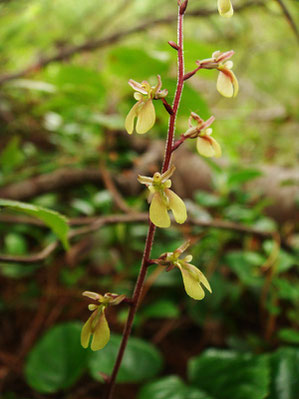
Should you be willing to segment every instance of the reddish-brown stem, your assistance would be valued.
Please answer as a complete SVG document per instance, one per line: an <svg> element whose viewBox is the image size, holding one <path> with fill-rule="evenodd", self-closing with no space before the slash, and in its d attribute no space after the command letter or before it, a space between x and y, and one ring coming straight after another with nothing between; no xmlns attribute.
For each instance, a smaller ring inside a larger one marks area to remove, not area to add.
<svg viewBox="0 0 299 399"><path fill-rule="evenodd" d="M149 222L149 227L144 250L140 271L137 279L127 320L123 333L122 340L112 373L109 379L106 394L106 399L112 399L115 386L116 379L123 357L132 328L133 322L141 296L148 267L150 260L150 256L155 234L156 226L151 222ZM187 0L184 3L184 9L181 5L178 8L178 73L177 85L172 108L172 114L170 114L168 132L163 165L161 173L163 173L168 170L171 161L172 149L174 141L175 123L184 83L184 69L183 46L183 17L187 4Z"/></svg>
<svg viewBox="0 0 299 399"><path fill-rule="evenodd" d="M108 381L108 386L106 398L108 399L112 399L115 386L116 379L123 357L127 344L132 328L134 318L136 313L143 287L144 281L146 276L148 263L150 256L152 246L156 228L154 224L150 222L141 266L138 278L137 279L132 299L132 303L129 312L126 324L123 333L122 341L119 350L114 366L112 373Z"/></svg>
<svg viewBox="0 0 299 399"><path fill-rule="evenodd" d="M186 137L182 135L180 139L176 140L173 145L171 151L174 152L179 146L180 148L180 145L184 143L184 142L187 138Z"/></svg>
<svg viewBox="0 0 299 399"><path fill-rule="evenodd" d="M184 75L184 81L190 78L203 67L201 65L199 66L193 70L189 72Z"/></svg>
<svg viewBox="0 0 299 399"><path fill-rule="evenodd" d="M180 14L180 8L179 6L178 17L178 27L177 32L178 40L178 72L177 83L174 101L172 107L173 113L170 117L168 131L167 140L162 171L163 174L169 167L171 160L172 153L172 149L174 142L175 125L177 113L181 97L184 84L184 67L183 44L183 20L184 14Z"/></svg>
<svg viewBox="0 0 299 399"><path fill-rule="evenodd" d="M173 113L173 110L171 105L169 104L165 98L163 98L161 99L163 104L165 108L169 114L170 115L174 114Z"/></svg>

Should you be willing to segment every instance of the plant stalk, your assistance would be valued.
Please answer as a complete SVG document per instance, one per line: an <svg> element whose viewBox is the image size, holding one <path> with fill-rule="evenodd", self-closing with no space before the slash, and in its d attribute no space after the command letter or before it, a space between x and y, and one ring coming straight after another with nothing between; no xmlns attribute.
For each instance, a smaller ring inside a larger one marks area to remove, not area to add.
<svg viewBox="0 0 299 399"><path fill-rule="evenodd" d="M149 221L149 226L141 266L140 271L135 286L132 301L123 334L122 340L112 373L108 381L106 396L105 399L112 399L115 387L116 379L123 357L128 341L131 332L134 319L139 304L147 272L147 268L150 262L150 255L155 235L156 227L153 223ZM181 9L179 5L178 10L177 37L178 37L178 65L177 84L172 108L173 112L170 116L163 164L161 173L167 171L170 165L173 150L175 127L176 118L184 84L184 66L183 43L183 20L185 9L183 13L181 13Z"/></svg>

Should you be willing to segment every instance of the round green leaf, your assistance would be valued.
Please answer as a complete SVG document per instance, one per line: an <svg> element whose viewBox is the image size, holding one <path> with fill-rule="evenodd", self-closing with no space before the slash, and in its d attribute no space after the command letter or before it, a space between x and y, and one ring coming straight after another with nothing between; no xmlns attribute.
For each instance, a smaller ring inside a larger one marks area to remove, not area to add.
<svg viewBox="0 0 299 399"><path fill-rule="evenodd" d="M194 387L189 387L185 385L183 381L181 381L179 377L175 376L168 376L146 385L142 388L138 396L138 399L213 399L207 395L203 392Z"/></svg>
<svg viewBox="0 0 299 399"><path fill-rule="evenodd" d="M86 366L89 352L83 349L80 344L80 340L81 324L76 322L71 322L58 325L50 329L33 348L29 354L25 367L25 377L28 384L37 391L44 393L53 393L65 388L70 387L78 378L82 373Z"/></svg>
<svg viewBox="0 0 299 399"><path fill-rule="evenodd" d="M277 352L270 356L271 375L270 392L268 399L294 399L299 397L299 348L280 348Z"/></svg>
<svg viewBox="0 0 299 399"><path fill-rule="evenodd" d="M264 399L268 392L269 376L268 360L264 357L260 357L245 353L241 354L231 351L211 350L207 350L202 355L191 360L189 367L189 378L194 385L210 395L218 399Z"/></svg>
<svg viewBox="0 0 299 399"><path fill-rule="evenodd" d="M154 346L140 339L134 338L130 338L124 356L118 375L117 380L119 382L139 382L154 377L161 370L162 362L162 358L160 354ZM103 381L103 380L99 373L101 372L110 375L117 355L121 340L121 335L112 335L110 340L106 347L99 351L92 353L89 359L89 369L93 378L99 381Z"/></svg>

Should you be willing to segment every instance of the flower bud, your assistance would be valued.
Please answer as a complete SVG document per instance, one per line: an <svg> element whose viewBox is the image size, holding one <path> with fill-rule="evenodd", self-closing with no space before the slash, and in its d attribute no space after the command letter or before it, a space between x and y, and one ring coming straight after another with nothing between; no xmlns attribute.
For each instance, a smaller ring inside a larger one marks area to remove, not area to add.
<svg viewBox="0 0 299 399"><path fill-rule="evenodd" d="M233 8L230 0L217 0L218 10L220 15L224 17L231 17L233 14Z"/></svg>

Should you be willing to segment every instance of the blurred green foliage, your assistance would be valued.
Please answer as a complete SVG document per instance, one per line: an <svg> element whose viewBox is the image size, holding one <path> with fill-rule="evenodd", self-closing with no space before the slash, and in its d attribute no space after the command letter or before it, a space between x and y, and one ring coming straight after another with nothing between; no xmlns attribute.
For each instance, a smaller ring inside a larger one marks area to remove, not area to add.
<svg viewBox="0 0 299 399"><path fill-rule="evenodd" d="M191 249L195 264L208 276L214 293L197 303L186 297L179 272L175 270L155 276L155 267L149 270L152 286L135 320L134 331L119 377L120 382L148 383L139 389L139 399L250 399L298 399L299 290L298 265L299 246L285 241L281 248L276 241L234 231L192 226L189 230L158 231L152 257L174 249L191 236L199 238ZM224 167L209 161L213 174L213 192L197 191L189 201L190 215L207 221L222 219L270 232L287 229L265 215L263 210L269 203L267 199L257 199L254 193L244 190L244 185L261 175L258 163L294 166L296 161L297 99L298 90L296 40L276 2L267 1L263 7L249 8L228 21L219 18L217 14L204 18L186 18L185 48L186 70L194 69L195 60L210 57L215 50L235 50L234 62L241 89L237 100L220 99L215 86L216 73L206 70L186 83L178 120L178 133L185 131L190 110L205 118L215 114L214 135L221 144L228 162ZM55 62L2 85L0 97L1 155L0 186L64 168L98 167L99 161L104 161L113 173L121 175L132 167L140 154L122 136L124 118L134 102L128 79L155 81L159 73L171 101L176 84L175 53L166 42L175 39L175 23L151 26L148 30L126 36L95 51L77 52L69 59ZM26 399L40 395L35 392L69 395L88 379L100 380L99 371L110 373L121 336L115 333L106 349L94 354L79 347L80 320L87 319L79 294L85 289L130 295L138 272L147 229L143 223L106 226L95 232L85 248L85 241L73 240L74 251L65 256L60 251L38 264L0 263L1 289L0 309L6 324L1 344L14 354L40 308L42 299L47 305L43 322L25 361L24 375L17 375L4 390L3 399ZM142 0L86 1L58 0L0 1L0 76L23 69L42 59L87 41L93 42L157 18L175 15L175 2ZM45 207L58 211L70 218L113 214L116 210L111 193L101 184L86 183L60 192L49 192L31 199L36 213ZM38 250L53 241L53 232L34 225L0 223L2 253L9 255L25 255ZM151 139L164 138L168 121L164 107L157 103L157 123L151 133ZM121 333L128 309L123 306L107 315L112 330ZM124 198L136 210L148 210L142 194ZM189 11L204 7L211 9L211 2L192 0ZM58 219L62 226L61 240L66 241L66 222ZM295 3L287 0L287 5L295 15Z"/></svg>

